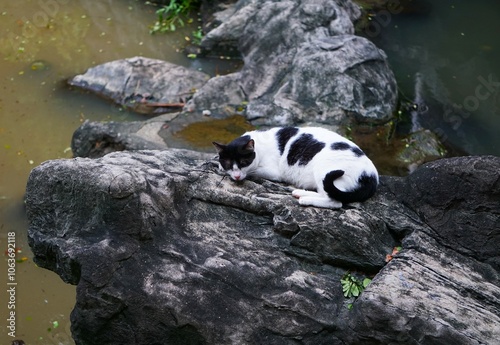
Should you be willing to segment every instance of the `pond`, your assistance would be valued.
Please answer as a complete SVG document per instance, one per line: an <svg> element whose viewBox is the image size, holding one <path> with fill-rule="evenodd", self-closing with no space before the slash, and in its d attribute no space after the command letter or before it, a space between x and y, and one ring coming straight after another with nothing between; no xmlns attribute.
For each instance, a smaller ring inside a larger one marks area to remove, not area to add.
<svg viewBox="0 0 500 345"><path fill-rule="evenodd" d="M66 79L84 71L89 67L112 60L140 55L164 60L193 68L200 68L213 75L228 67L221 62L187 59L182 52L186 37L195 29L196 22L172 35L150 35L148 27L154 21L156 8L139 1L125 0L74 0L20 0L5 3L0 10L0 90L0 242L2 248L7 249L8 233L15 232L16 247L20 250L16 267L16 336L30 344L71 344L69 317L75 301L75 287L62 282L56 274L38 267L33 263L26 237L27 224L23 202L26 181L32 168L47 160L71 157L70 142L74 130L86 119L97 121L119 121L142 120L146 117L124 111L93 96L69 90L63 85ZM500 154L500 102L498 82L500 75L500 49L497 38L500 31L500 3L493 0L470 1L462 0L442 0L429 7L424 3L414 11L407 10L400 13L391 13L383 20L383 13L371 18L379 25L364 33L385 50L397 77L403 101L409 104L419 103L418 121L422 126L436 131L446 141L464 152L472 154ZM2 321L0 329L0 341L5 344L12 340L7 334L6 321ZM7 305L1 305L0 319L7 320L9 311ZM3 273L0 282L6 287L8 277ZM5 255L2 272L6 272L7 260Z"/></svg>
<svg viewBox="0 0 500 345"><path fill-rule="evenodd" d="M156 19L154 12L157 8L140 1L112 0L101 1L95 0L68 1L64 0L20 0L13 2L5 2L0 9L0 88L2 92L0 97L0 242L3 253L7 248L8 233L15 231L18 262L16 266L16 337L30 344L71 344L69 317L75 301L75 287L64 283L57 275L34 264L26 239L27 227L23 199L27 178L32 168L47 160L72 157L70 146L72 133L84 120L103 121L119 121L142 120L146 117L124 111L93 96L69 90L65 87L65 79L84 72L88 67L112 60L136 56L147 56L202 70L209 74L222 73L230 67L227 61L212 60L204 61L188 59L182 50L198 23L193 23L171 35L149 35L149 27ZM14 340L9 336L6 321L10 312L6 304L0 307L0 343L7 344ZM7 256L2 264L0 283L6 287Z"/></svg>
<svg viewBox="0 0 500 345"><path fill-rule="evenodd" d="M463 0L390 0L391 5L374 9L370 18L372 24L361 30L361 34L371 39L386 52L398 82L402 102L417 105L420 110L418 116L420 125L433 131L440 136L441 140L466 154L487 154L500 155L500 75L500 48L498 37L500 30L500 2L492 0L471 1ZM359 2L373 3L373 0L359 0Z"/></svg>

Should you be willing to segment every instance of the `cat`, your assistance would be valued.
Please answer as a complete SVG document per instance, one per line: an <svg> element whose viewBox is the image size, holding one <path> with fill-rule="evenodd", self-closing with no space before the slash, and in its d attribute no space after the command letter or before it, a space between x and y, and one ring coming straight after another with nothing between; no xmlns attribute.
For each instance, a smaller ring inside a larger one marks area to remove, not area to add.
<svg viewBox="0 0 500 345"><path fill-rule="evenodd" d="M377 169L372 162L356 144L336 133L320 127L277 127L266 130L249 131L226 145L212 142L219 154L219 168L229 174L232 180L241 181L250 176L255 176L279 182L284 182L302 189L296 189L292 193L301 205L337 209L348 203L365 201L375 193L379 180Z"/></svg>

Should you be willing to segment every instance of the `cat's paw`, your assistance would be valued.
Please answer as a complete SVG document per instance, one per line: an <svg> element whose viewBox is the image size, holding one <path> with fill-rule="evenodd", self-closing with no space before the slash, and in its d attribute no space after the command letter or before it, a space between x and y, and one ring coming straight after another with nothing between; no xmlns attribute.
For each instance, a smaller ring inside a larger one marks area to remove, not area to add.
<svg viewBox="0 0 500 345"><path fill-rule="evenodd" d="M298 189L292 191L292 196L298 199L299 199L301 195L301 191L302 192L305 190Z"/></svg>
<svg viewBox="0 0 500 345"><path fill-rule="evenodd" d="M302 197L311 196L318 196L318 193L301 189L297 189L292 191L292 196L299 199Z"/></svg>

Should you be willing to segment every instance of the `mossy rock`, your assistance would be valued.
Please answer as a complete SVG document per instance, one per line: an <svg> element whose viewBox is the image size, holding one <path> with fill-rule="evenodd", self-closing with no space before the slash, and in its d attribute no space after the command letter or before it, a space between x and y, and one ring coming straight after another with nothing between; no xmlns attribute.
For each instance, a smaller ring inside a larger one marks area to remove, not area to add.
<svg viewBox="0 0 500 345"><path fill-rule="evenodd" d="M445 157L447 153L446 149L440 141L436 134L435 134L429 130L423 130L410 134L406 139L406 145L396 156L396 160L403 165L410 167L410 170L417 166L430 161Z"/></svg>

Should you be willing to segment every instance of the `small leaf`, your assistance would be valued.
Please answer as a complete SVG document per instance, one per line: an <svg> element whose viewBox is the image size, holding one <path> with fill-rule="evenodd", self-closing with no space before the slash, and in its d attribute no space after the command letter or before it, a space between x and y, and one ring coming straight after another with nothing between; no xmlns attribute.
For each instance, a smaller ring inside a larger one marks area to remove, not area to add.
<svg viewBox="0 0 500 345"><path fill-rule="evenodd" d="M360 293L359 289L357 285L353 284L351 291L352 296L357 297L358 297Z"/></svg>
<svg viewBox="0 0 500 345"><path fill-rule="evenodd" d="M363 288L365 288L370 284L372 280L368 278L366 278L364 279L362 285L363 283Z"/></svg>

